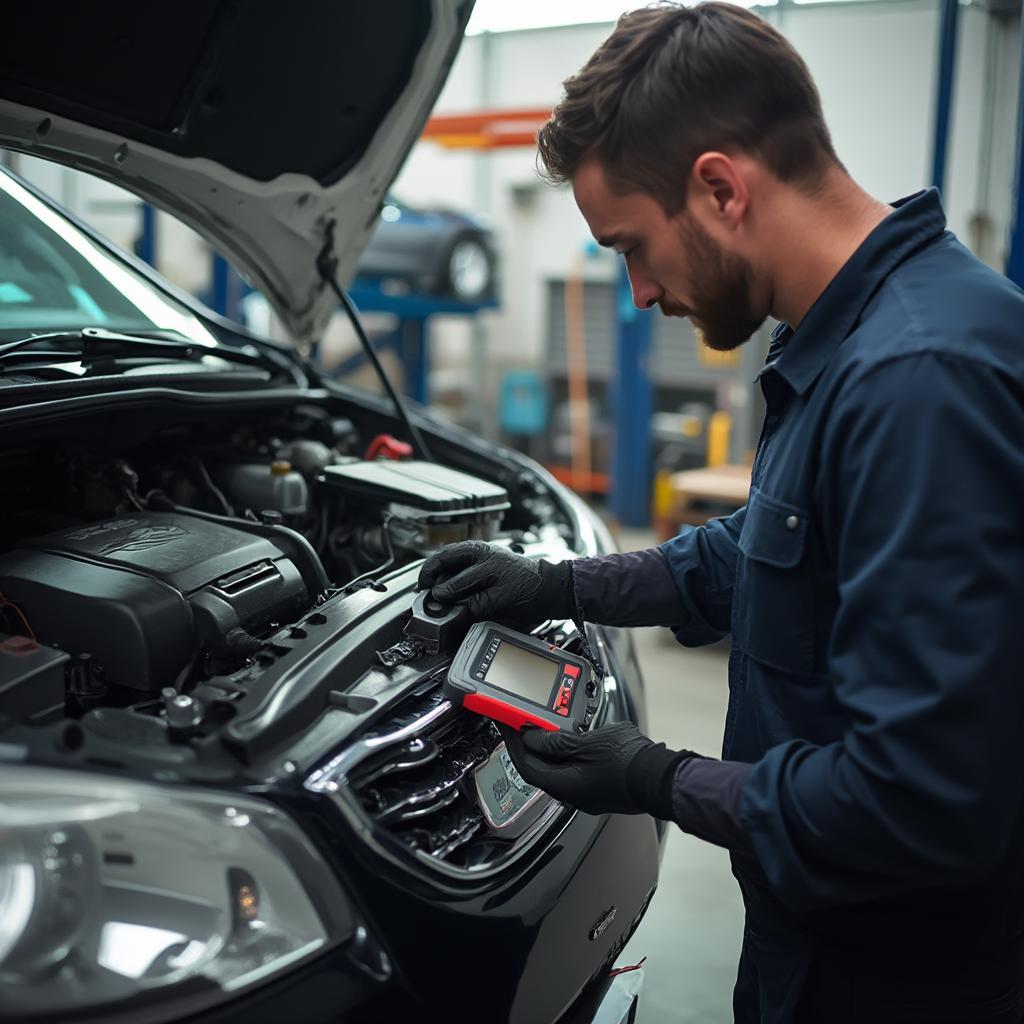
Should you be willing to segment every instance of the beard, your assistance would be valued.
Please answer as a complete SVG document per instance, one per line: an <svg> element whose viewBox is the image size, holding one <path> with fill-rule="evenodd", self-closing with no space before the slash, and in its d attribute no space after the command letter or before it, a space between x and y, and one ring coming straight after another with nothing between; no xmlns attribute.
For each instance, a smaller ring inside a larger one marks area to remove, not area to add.
<svg viewBox="0 0 1024 1024"><path fill-rule="evenodd" d="M750 264L740 256L725 252L691 215L686 214L680 221L679 236L692 269L690 281L693 293L699 297L699 305L689 310L668 299L658 303L663 315L689 317L699 338L710 348L717 351L731 351L747 341L765 321L766 315L755 314L751 297L752 271Z"/></svg>

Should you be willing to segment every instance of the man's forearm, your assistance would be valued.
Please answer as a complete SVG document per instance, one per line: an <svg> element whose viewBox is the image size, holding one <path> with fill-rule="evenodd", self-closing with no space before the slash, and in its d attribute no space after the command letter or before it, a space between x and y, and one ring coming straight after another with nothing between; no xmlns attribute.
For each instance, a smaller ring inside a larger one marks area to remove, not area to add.
<svg viewBox="0 0 1024 1024"><path fill-rule="evenodd" d="M679 626L685 622L686 615L664 557L658 548L576 559L572 563L573 587L580 616L588 621L613 626Z"/></svg>
<svg viewBox="0 0 1024 1024"><path fill-rule="evenodd" d="M679 765L674 777L672 789L673 820L685 831L707 841L735 852L754 852L747 832L740 822L739 811L741 789L749 774L752 765L733 761L722 761L706 758L690 758Z"/></svg>

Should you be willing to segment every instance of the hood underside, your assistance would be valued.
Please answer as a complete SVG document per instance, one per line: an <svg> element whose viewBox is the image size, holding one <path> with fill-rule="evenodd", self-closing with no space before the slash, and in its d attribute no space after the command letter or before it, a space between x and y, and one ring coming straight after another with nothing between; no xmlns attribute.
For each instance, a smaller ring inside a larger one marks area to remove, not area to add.
<svg viewBox="0 0 1024 1024"><path fill-rule="evenodd" d="M422 130L457 52L474 0L393 0L379 4L317 0L285 5L276 0L183 0L142 4L120 0L102 5L17 5L5 13L5 59L0 70L0 146L56 161L116 182L188 223L236 265L266 296L297 341L317 339L336 303L319 278L315 260L332 232L340 280L348 279L374 227L381 199Z"/></svg>

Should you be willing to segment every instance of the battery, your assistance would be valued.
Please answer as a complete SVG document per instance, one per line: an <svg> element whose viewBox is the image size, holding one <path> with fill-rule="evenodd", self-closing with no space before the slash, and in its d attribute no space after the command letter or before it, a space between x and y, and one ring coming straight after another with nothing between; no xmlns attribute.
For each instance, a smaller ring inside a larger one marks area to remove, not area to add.
<svg viewBox="0 0 1024 1024"><path fill-rule="evenodd" d="M63 707L65 691L65 667L70 659L67 653L40 644L28 637L14 635L0 634L0 704L8 721L20 722L57 707Z"/></svg>

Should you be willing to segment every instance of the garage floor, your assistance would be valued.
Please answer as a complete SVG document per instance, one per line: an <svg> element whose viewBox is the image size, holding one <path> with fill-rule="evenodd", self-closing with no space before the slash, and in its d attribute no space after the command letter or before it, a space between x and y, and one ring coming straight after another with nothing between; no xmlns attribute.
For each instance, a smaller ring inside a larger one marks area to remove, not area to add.
<svg viewBox="0 0 1024 1024"><path fill-rule="evenodd" d="M618 962L625 966L647 955L638 1024L727 1024L732 1021L731 999L742 930L742 905L725 852L674 829L669 837L657 893L645 919ZM689 650L678 645L666 629L637 629L634 634L647 688L651 736L674 748L686 748L715 756L719 755L727 696L727 646ZM653 536L629 530L618 537L623 551L652 545Z"/></svg>

